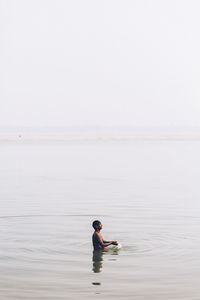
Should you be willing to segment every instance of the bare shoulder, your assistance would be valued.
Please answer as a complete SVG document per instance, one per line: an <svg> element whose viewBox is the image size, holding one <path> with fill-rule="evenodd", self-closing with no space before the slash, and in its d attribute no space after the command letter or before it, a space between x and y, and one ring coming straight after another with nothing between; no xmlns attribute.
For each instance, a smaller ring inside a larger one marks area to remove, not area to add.
<svg viewBox="0 0 200 300"><path fill-rule="evenodd" d="M93 234L93 238L99 238L100 234L101 233L95 232Z"/></svg>
<svg viewBox="0 0 200 300"><path fill-rule="evenodd" d="M94 232L93 235L94 238L98 236L98 233L96 232Z"/></svg>
<svg viewBox="0 0 200 300"><path fill-rule="evenodd" d="M98 240L102 240L102 237L100 232L94 232L93 235L93 239Z"/></svg>

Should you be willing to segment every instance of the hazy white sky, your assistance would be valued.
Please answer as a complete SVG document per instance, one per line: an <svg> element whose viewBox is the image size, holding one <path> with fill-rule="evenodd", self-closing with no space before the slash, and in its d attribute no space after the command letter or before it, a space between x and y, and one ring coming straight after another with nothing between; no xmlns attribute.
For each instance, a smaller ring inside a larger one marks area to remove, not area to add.
<svg viewBox="0 0 200 300"><path fill-rule="evenodd" d="M166 125L185 125L200 126L200 40L199 36L200 22L199 14L200 8L200 0L100 0L0 0L0 126L8 125L43 126L100 125L106 126L117 125L151 125L155 126Z"/></svg>

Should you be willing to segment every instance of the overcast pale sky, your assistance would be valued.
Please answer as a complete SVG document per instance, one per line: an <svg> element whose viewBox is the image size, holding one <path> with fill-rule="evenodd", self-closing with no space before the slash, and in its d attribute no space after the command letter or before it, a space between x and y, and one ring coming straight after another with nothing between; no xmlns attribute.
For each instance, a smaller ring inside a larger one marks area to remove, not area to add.
<svg viewBox="0 0 200 300"><path fill-rule="evenodd" d="M200 126L200 40L199 36L200 22L199 14L200 8L200 1L192 0L77 0L0 0L0 61L1 65L0 74L0 126L9 125L48 126L95 125L111 126L118 125L143 126L147 125L154 126L169 125L180 126L184 125Z"/></svg>

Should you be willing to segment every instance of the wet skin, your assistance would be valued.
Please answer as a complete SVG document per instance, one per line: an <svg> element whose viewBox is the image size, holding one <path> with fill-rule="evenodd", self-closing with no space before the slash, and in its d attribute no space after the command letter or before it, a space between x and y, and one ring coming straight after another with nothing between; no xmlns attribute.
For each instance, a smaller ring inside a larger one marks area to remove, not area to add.
<svg viewBox="0 0 200 300"><path fill-rule="evenodd" d="M118 242L116 241L105 241L102 236L100 232L102 228L103 227L101 223L95 227L95 230L93 234L93 238L92 236L94 250L101 250L110 245L118 245Z"/></svg>

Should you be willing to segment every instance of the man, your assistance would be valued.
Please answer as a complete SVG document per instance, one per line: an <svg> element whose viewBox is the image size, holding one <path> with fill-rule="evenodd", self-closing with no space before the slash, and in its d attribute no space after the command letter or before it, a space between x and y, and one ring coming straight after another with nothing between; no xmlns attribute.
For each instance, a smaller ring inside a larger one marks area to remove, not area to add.
<svg viewBox="0 0 200 300"><path fill-rule="evenodd" d="M108 246L111 245L118 245L118 242L116 241L107 241L103 240L103 238L100 232L103 226L102 225L100 221L96 220L92 223L92 225L93 227L95 231L94 231L92 239L93 240L93 244L94 250L98 250L103 249Z"/></svg>

